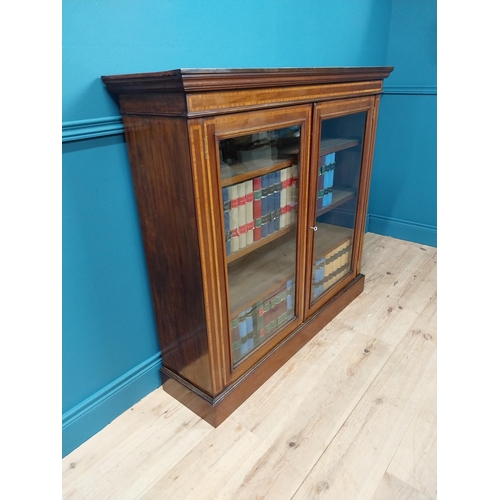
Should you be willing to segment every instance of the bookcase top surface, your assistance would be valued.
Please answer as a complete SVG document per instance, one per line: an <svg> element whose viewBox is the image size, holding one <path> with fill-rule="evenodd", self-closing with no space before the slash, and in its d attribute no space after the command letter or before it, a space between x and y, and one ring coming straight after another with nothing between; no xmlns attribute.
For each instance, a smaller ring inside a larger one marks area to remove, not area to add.
<svg viewBox="0 0 500 500"><path fill-rule="evenodd" d="M220 90L241 89L322 84L386 79L392 71L394 67L384 66L375 67L320 67L298 68L207 68L201 69L187 68L158 72L129 74L106 76L101 77L109 92L118 94L123 93L162 92L177 92L184 93Z"/></svg>

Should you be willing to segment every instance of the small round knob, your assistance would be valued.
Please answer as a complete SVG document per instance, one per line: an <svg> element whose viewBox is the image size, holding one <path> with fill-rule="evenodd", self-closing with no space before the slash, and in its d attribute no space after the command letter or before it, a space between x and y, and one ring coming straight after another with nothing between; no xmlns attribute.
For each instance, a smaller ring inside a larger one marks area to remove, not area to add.
<svg viewBox="0 0 500 500"><path fill-rule="evenodd" d="M315 227L311 227L309 228L315 231L317 231L318 227L317 229L317 226L313 226Z"/></svg>

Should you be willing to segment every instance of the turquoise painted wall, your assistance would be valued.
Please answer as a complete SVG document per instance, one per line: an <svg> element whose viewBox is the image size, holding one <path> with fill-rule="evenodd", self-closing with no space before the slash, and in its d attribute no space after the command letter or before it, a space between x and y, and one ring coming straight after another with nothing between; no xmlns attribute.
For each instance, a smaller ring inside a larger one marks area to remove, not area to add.
<svg viewBox="0 0 500 500"><path fill-rule="evenodd" d="M437 23L436 0L393 1L388 45L387 64L396 67L384 87L380 111L369 204L368 231L434 246L437 244L437 46Z"/></svg>
<svg viewBox="0 0 500 500"><path fill-rule="evenodd" d="M163 70L185 67L351 66L397 64L406 56L396 53L394 39L406 33L390 24L403 20L405 16L394 9L392 0L319 0L306 2L302 0L203 1L163 0L102 0L98 2L63 0L63 388L63 455L67 454L160 384L159 374L160 358L137 213L118 107L101 83L101 75ZM382 151L376 151L377 169L392 173L395 167L389 149L392 139L390 119L397 115L397 106L389 103L381 115ZM416 216L401 200L381 208L377 193L385 174L376 172L370 202L381 216L412 221ZM404 144L410 136L404 135L401 156L406 155ZM398 97L383 96L384 101Z"/></svg>

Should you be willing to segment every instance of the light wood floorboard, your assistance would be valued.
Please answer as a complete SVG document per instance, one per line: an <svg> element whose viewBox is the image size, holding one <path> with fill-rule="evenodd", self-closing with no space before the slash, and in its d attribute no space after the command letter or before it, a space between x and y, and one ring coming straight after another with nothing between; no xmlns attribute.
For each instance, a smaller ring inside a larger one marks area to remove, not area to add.
<svg viewBox="0 0 500 500"><path fill-rule="evenodd" d="M437 318L436 248L368 233L365 237L363 272L366 276L365 291L322 330L215 430L159 388L147 396L62 460L62 487L64 499L121 500L176 500L251 499L284 500L293 499L428 500L437 498L436 431L436 378Z"/></svg>

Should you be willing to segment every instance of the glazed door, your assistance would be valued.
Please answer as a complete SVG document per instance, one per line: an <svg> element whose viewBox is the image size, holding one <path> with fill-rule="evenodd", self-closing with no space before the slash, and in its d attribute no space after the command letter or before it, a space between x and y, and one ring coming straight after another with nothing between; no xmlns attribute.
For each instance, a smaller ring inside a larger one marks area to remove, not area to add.
<svg viewBox="0 0 500 500"><path fill-rule="evenodd" d="M221 289L225 313L222 340L226 370L224 385L231 383L272 349L304 321L304 308L303 297L305 265L305 244L306 232L308 175L311 105L283 109L227 115L205 120L210 161L217 181L218 210L220 215L219 246L223 271L220 282L225 284Z"/></svg>
<svg viewBox="0 0 500 500"><path fill-rule="evenodd" d="M367 98L344 100L316 105L314 112L313 139L311 157L310 200L308 251L308 286L306 291L307 315L314 313L355 277L359 273L361 261L361 252L366 216L370 159L372 152L375 107L379 102L372 97Z"/></svg>

